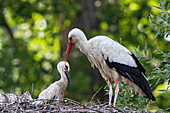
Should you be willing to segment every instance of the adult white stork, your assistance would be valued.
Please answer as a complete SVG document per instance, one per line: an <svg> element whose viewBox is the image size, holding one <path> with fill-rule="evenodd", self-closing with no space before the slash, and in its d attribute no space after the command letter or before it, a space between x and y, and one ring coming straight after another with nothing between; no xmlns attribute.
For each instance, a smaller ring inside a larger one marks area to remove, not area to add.
<svg viewBox="0 0 170 113"><path fill-rule="evenodd" d="M70 83L71 81L69 71L70 71L70 67L68 63L69 62L63 61L62 61L58 63L57 68L61 76L61 79L60 80L55 82L52 84L47 88L40 93L35 99L54 99L58 98L60 99L64 98L64 92L67 86L69 80ZM38 104L40 103L39 101Z"/></svg>
<svg viewBox="0 0 170 113"><path fill-rule="evenodd" d="M81 52L82 52L86 55L92 66L92 67L96 66L99 70L102 76L109 81L109 105L111 105L112 95L113 94L112 89L111 81L115 80L116 84L115 95L113 105L115 108L115 105L117 97L119 90L118 84L118 80L124 84L128 85L131 88L141 96L145 96L145 97L155 101L155 97L154 97L148 84L146 79L145 70L139 62L135 55L123 46L106 36L97 36L88 40L87 39L85 35L80 29L76 28L74 28L69 32L68 37L68 44L64 60L67 61L73 45L74 45L74 43L78 42L78 46Z"/></svg>

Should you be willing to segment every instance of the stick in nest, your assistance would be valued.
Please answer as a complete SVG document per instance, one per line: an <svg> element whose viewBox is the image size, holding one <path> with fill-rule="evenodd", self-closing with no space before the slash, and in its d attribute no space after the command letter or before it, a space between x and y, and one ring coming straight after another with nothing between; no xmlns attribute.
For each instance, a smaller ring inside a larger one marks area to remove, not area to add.
<svg viewBox="0 0 170 113"><path fill-rule="evenodd" d="M98 93L103 87L102 85L98 90L92 97L90 101L91 102Z"/></svg>

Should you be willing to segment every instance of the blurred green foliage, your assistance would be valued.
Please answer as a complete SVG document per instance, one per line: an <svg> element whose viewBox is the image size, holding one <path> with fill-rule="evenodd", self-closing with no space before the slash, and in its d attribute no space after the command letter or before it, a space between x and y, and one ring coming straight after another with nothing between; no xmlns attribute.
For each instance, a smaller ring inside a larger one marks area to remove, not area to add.
<svg viewBox="0 0 170 113"><path fill-rule="evenodd" d="M67 1L69 0L47 0L49 1L41 0L0 0L0 91L4 93L11 92L19 95L26 90L31 92L33 87L33 98L53 82L59 79L60 76L56 68L57 63L61 60L63 60L63 54L67 48L61 49L62 46L66 47L67 43L60 43L64 40L67 40L67 34L66 30L70 29L74 27L79 27L83 28L83 26L79 26L75 23L88 23L87 19L79 19L83 14L87 13L85 10L87 4L82 4L81 1L75 0ZM146 70L150 86L153 87L154 93L158 101L154 102L151 102L152 107L157 107L160 109L164 109L170 106L167 100L170 97L169 88L169 43L164 40L162 35L158 35L157 31L161 30L169 32L169 19L166 20L165 29L163 24L159 20L155 20L156 16L164 15L160 18L167 19L166 15L170 16L169 13L164 14L158 7L163 8L164 11L170 11L168 4L170 0L162 0L161 7L159 0L93 0L93 3L88 10L95 9L94 15L98 23L89 30L82 29L89 38L98 35L106 35L123 45L136 54ZM68 85L65 95L68 97L81 101L89 101L93 95L100 87L97 81L101 81L93 78L96 73L96 70L92 69L89 62L86 57L75 48L73 48L69 61L71 68L71 75L72 83ZM117 105L119 107L123 107L127 106L134 109L142 109L146 108L146 99L131 93L126 86L119 84L120 88ZM168 83L168 87L163 88L163 84ZM155 28L155 21L160 23ZM104 97L100 97L99 100L103 100ZM101 77L98 72L98 77ZM155 36L159 38L154 39ZM156 87L158 84L159 88Z"/></svg>
<svg viewBox="0 0 170 113"><path fill-rule="evenodd" d="M156 32L155 39L159 34L163 35L168 32L170 31L170 9L169 11L170 7L170 3L164 4L161 3L163 2L159 2L159 6L152 6L154 7L161 10L161 12L157 15L152 15L151 13L149 19L151 23L152 23L155 28L156 30L157 28L157 34Z"/></svg>

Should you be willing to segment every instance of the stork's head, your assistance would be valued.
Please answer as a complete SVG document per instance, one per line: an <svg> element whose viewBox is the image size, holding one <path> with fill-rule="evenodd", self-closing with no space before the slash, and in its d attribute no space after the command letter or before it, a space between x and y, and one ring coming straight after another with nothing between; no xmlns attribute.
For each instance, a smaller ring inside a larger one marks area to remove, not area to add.
<svg viewBox="0 0 170 113"><path fill-rule="evenodd" d="M69 62L64 61L62 61L58 63L57 68L59 72L61 75L62 76L66 76L69 82L71 82L70 73L69 75L70 67L68 63ZM64 74L61 73L65 72L64 73Z"/></svg>
<svg viewBox="0 0 170 113"><path fill-rule="evenodd" d="M72 47L74 44L74 43L82 41L86 41L87 40L85 35L80 29L76 28L75 28L71 30L68 35L68 43L66 52L65 56L64 61L68 61L67 60L71 51Z"/></svg>

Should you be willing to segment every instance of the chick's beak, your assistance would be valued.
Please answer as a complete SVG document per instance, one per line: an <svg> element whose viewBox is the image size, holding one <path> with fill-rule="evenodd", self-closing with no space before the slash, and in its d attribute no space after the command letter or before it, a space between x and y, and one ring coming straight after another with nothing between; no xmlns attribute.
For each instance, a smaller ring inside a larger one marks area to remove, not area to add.
<svg viewBox="0 0 170 113"><path fill-rule="evenodd" d="M64 72L66 75L69 82L71 83L71 80L70 75L68 70L65 70Z"/></svg>
<svg viewBox="0 0 170 113"><path fill-rule="evenodd" d="M68 61L67 60L70 54L72 48L74 44L75 43L69 42L68 43L67 48L65 56L64 61Z"/></svg>

